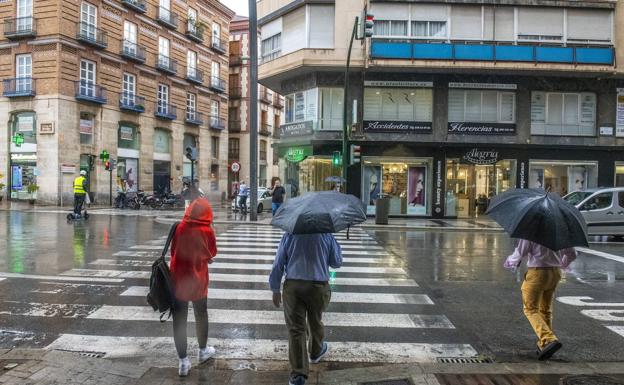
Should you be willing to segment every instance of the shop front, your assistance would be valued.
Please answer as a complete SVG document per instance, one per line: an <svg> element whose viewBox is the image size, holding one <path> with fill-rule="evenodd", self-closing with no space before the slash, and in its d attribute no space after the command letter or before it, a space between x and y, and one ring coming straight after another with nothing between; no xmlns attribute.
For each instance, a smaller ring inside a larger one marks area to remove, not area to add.
<svg viewBox="0 0 624 385"><path fill-rule="evenodd" d="M138 127L126 124L120 124L118 132L118 147L117 154L118 158L117 167L117 177L125 184L126 192L136 192L139 188L138 184L139 178L139 136Z"/></svg>
<svg viewBox="0 0 624 385"><path fill-rule="evenodd" d="M291 145L287 146L279 147L279 163L280 177L289 196L297 196L307 192L333 190L336 186L335 178L341 178L342 172L342 168L340 164L335 164L332 155L333 146L319 146L319 148L315 148L311 145Z"/></svg>
<svg viewBox="0 0 624 385"><path fill-rule="evenodd" d="M528 187L533 188L540 188L563 196L571 192L590 188L594 188L598 186L598 161L559 161L531 160L529 166L529 182Z"/></svg>
<svg viewBox="0 0 624 385"><path fill-rule="evenodd" d="M154 149L153 172L153 189L155 194L163 194L171 191L171 135L169 131L164 129L154 129Z"/></svg>
<svg viewBox="0 0 624 385"><path fill-rule="evenodd" d="M29 192L29 186L37 186L37 163L36 117L34 112L21 112L12 114L9 124L11 130L9 183L10 191L10 198L14 200L26 200L36 198L36 192Z"/></svg>

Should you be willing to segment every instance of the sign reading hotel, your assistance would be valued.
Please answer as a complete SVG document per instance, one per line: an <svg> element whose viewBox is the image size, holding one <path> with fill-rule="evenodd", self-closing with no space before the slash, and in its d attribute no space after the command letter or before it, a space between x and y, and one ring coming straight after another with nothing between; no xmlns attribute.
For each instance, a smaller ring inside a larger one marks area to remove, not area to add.
<svg viewBox="0 0 624 385"><path fill-rule="evenodd" d="M380 132L411 133L432 133L432 123L430 122L397 121L363 121L363 132Z"/></svg>
<svg viewBox="0 0 624 385"><path fill-rule="evenodd" d="M477 148L473 148L463 155L462 160L464 163L468 163L480 165L489 165L497 163L499 154L498 151L492 150L481 150Z"/></svg>
<svg viewBox="0 0 624 385"><path fill-rule="evenodd" d="M313 134L313 121L305 121L305 122L286 124L280 126L280 135L283 139L283 137L291 137L311 135Z"/></svg>
<svg viewBox="0 0 624 385"><path fill-rule="evenodd" d="M516 131L516 124L492 123L481 123L459 122L448 122L448 133L451 134L474 135L514 135Z"/></svg>

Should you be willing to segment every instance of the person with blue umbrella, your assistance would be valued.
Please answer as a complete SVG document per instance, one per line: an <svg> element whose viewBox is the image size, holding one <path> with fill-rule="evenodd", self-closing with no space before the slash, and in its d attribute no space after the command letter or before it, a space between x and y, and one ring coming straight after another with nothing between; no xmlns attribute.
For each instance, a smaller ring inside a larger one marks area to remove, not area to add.
<svg viewBox="0 0 624 385"><path fill-rule="evenodd" d="M527 268L521 288L524 313L538 338L538 360L549 360L563 345L553 332L553 300L556 289L561 278L561 269L567 270L577 256L574 246L588 246L586 225L584 219L576 207L562 199L559 195L539 189L512 189L496 196L489 205L487 214L501 225L512 237L521 239L514 251L504 262L504 268L515 271L525 259Z"/></svg>

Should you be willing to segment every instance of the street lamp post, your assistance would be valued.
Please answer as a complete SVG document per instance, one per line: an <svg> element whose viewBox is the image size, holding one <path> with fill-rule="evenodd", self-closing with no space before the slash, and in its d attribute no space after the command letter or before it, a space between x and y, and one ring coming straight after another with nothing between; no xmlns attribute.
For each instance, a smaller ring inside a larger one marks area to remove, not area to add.
<svg viewBox="0 0 624 385"><path fill-rule="evenodd" d="M258 45L256 0L248 0L249 8L249 40L250 54L249 67L250 89L250 104L249 108L250 112L249 122L250 138L250 216L250 221L257 221L258 181L258 85Z"/></svg>

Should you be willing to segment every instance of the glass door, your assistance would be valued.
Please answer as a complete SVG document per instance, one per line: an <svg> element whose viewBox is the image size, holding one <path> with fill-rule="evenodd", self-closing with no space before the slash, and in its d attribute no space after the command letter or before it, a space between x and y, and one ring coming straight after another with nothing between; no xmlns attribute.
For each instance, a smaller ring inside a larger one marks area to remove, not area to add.
<svg viewBox="0 0 624 385"><path fill-rule="evenodd" d="M85 60L81 61L80 76L80 94L86 96L93 97L97 96L95 94L96 70L95 64L96 63Z"/></svg>
<svg viewBox="0 0 624 385"><path fill-rule="evenodd" d="M126 73L124 73L123 78L123 91L122 100L124 104L130 106L134 106L135 102L136 79L134 75Z"/></svg>
<svg viewBox="0 0 624 385"><path fill-rule="evenodd" d="M80 24L81 31L81 35L91 40L96 40L97 13L97 9L94 5L84 2L81 5L81 26Z"/></svg>
<svg viewBox="0 0 624 385"><path fill-rule="evenodd" d="M25 55L16 55L16 92L28 92L31 90L32 66L32 58L30 54Z"/></svg>
<svg viewBox="0 0 624 385"><path fill-rule="evenodd" d="M161 66L169 68L169 47L170 47L168 39L161 37L159 37L159 62Z"/></svg>
<svg viewBox="0 0 624 385"><path fill-rule="evenodd" d="M125 21L124 26L124 51L129 54L133 55L137 55L136 43L137 45L137 25L131 22Z"/></svg>
<svg viewBox="0 0 624 385"><path fill-rule="evenodd" d="M158 112L162 114L168 114L168 108L169 110L168 101L169 94L168 91L168 86L160 84L158 87Z"/></svg>
<svg viewBox="0 0 624 385"><path fill-rule="evenodd" d="M32 30L33 3L32 0L17 0L17 15L16 13L17 20L17 31L28 31Z"/></svg>

